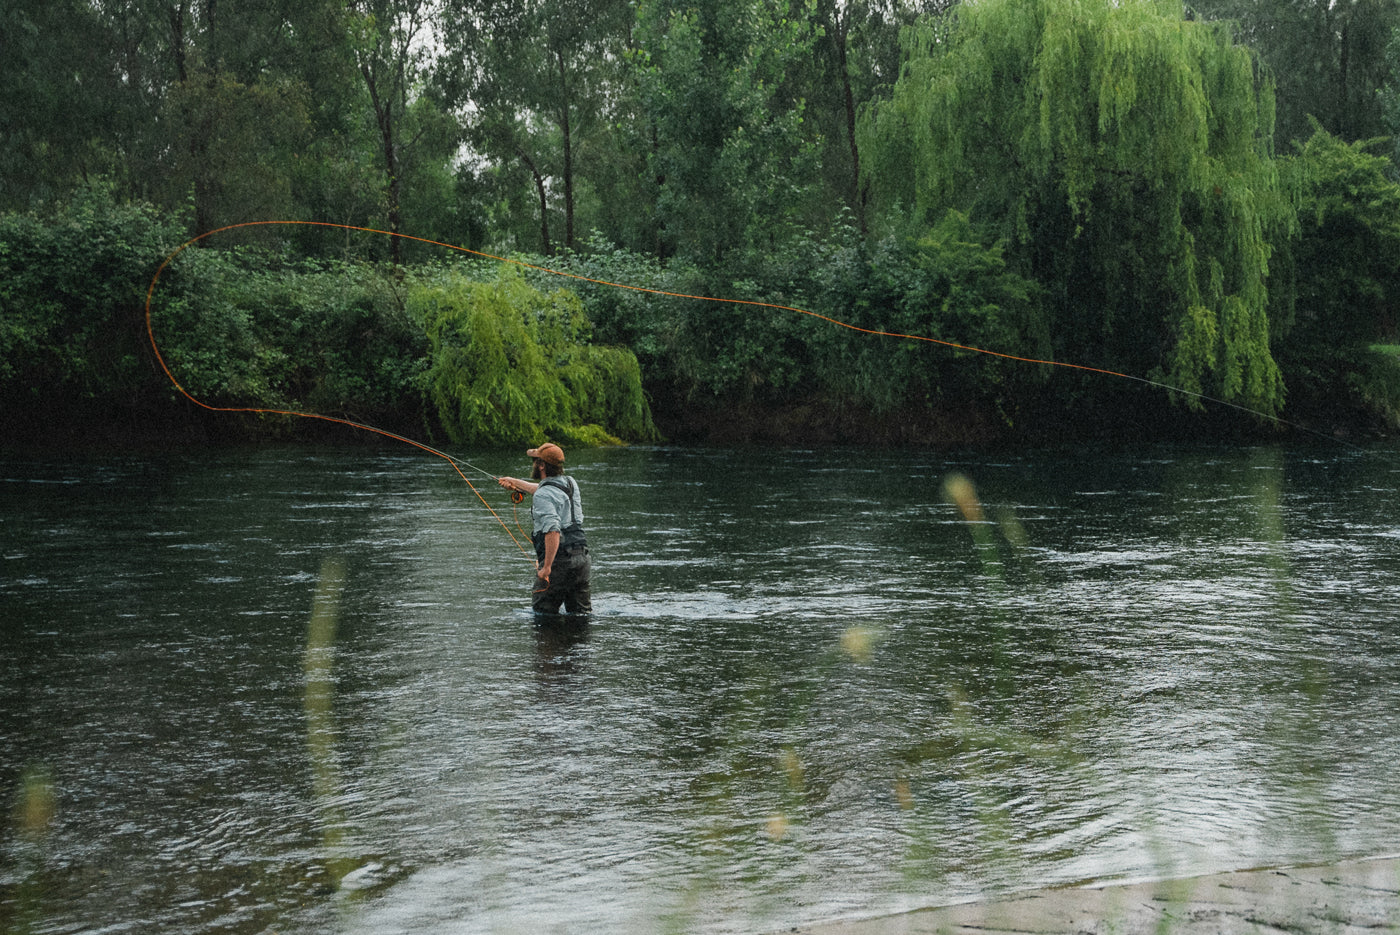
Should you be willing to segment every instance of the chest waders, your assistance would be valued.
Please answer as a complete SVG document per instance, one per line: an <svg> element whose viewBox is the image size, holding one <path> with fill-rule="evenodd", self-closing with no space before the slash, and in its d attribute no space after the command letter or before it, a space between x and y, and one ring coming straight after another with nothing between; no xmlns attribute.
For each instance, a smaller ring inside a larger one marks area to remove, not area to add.
<svg viewBox="0 0 1400 935"><path fill-rule="evenodd" d="M582 523L574 521L577 509L574 498L574 484L556 476L542 481L540 486L550 486L565 492L569 499L570 510L569 515L570 524L560 530L560 542L558 554L562 555L586 547L587 543ZM542 563L545 555L545 532L534 532L531 537L538 561Z"/></svg>

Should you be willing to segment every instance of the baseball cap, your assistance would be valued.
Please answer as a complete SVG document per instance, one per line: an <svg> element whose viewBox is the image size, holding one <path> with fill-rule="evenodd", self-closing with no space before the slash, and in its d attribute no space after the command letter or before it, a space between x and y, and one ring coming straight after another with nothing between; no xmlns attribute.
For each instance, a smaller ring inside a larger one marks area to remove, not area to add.
<svg viewBox="0 0 1400 935"><path fill-rule="evenodd" d="M564 452L558 445L551 443L546 443L537 448L529 449L526 453L528 457L546 462L556 466L562 466L565 459Z"/></svg>

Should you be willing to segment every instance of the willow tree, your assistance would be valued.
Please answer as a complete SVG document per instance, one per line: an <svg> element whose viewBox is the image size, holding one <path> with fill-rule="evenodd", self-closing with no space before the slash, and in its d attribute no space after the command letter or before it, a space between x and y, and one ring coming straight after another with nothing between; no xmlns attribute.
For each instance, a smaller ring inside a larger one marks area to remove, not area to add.
<svg viewBox="0 0 1400 935"><path fill-rule="evenodd" d="M1252 56L1219 25L1186 21L1180 3L1149 0L974 0L961 6L952 32L910 31L906 67L890 101L868 113L862 129L866 168L883 209L931 225L949 209L963 210L1009 244L1008 257L1042 285L1058 359L1131 373L1270 413L1282 406L1284 387L1271 353L1267 290L1271 244L1293 222L1270 149L1273 117L1272 87Z"/></svg>
<svg viewBox="0 0 1400 935"><path fill-rule="evenodd" d="M547 294L529 283L517 271L505 270L492 282L471 281L454 275L419 283L410 294L408 312L422 323L430 344L426 390L450 439L459 444L517 444L544 437L582 444L618 443L619 438L648 442L658 437L642 387L640 365L630 350L591 344L591 327L578 296L562 289Z"/></svg>

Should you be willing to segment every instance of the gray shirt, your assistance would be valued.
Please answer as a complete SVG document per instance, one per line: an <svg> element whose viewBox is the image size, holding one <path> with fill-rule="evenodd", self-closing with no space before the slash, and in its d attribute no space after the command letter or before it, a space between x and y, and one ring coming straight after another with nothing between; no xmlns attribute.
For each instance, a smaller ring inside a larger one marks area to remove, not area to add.
<svg viewBox="0 0 1400 935"><path fill-rule="evenodd" d="M553 532L560 532L565 528L574 524L583 525L583 514L579 487L571 477L559 476L540 483L532 498L531 512L534 534ZM572 502L568 493L555 485L561 482L569 486L573 493Z"/></svg>

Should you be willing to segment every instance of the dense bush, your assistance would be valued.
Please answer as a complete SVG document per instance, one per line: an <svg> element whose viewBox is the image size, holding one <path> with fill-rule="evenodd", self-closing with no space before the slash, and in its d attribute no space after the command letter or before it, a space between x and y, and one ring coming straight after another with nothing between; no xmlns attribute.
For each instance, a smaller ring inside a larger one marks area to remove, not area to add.
<svg viewBox="0 0 1400 935"><path fill-rule="evenodd" d="M410 418L416 415L428 341L405 309L402 284L393 273L362 264L286 264L278 258L254 252L198 251L182 255L176 278L196 277L209 293L196 308L184 303L162 310L162 342L178 373L190 374L187 388L202 398L228 405L256 405L358 416L368 420Z"/></svg>
<svg viewBox="0 0 1400 935"><path fill-rule="evenodd" d="M908 334L1026 357L1047 357L1050 345L1033 284L1008 270L999 246L983 246L965 218L953 212L936 228L917 239L891 237L871 244L847 227L828 237L807 236L784 248L752 257L726 279L680 263L663 265L653 259L595 242L589 255L568 260L570 271L595 279L641 287L644 291L593 284L578 287L602 336L634 348L655 391L696 404L715 400L727 405L782 404L816 396L880 413L953 399L1010 410L1015 396L1044 382L1044 369L951 347L858 333L835 322L870 330ZM737 303L700 301L686 294L740 299Z"/></svg>
<svg viewBox="0 0 1400 935"><path fill-rule="evenodd" d="M171 380L208 407L314 412L412 433L445 431L454 440L487 443L538 441L544 434L579 443L656 438L642 390L639 363L628 350L589 344L591 327L576 296L562 290L544 294L513 273L482 283L432 266L411 270L304 261L266 249L189 246L168 262L151 297L151 327L159 357L146 336L146 294L155 271L183 243L178 224L144 207L120 206L99 191L43 219L25 214L0 215L0 399L11 423L37 435L65 425L73 435L121 410L128 425L162 413L161 424L191 415ZM299 429L301 420L258 422L255 433Z"/></svg>
<svg viewBox="0 0 1400 935"><path fill-rule="evenodd" d="M111 400L129 400L138 396L150 373L143 361L142 310L146 285L160 260L181 240L178 223L144 206L116 205L102 190L90 190L43 220L31 214L0 214L0 394L7 406L78 407L95 411Z"/></svg>
<svg viewBox="0 0 1400 935"><path fill-rule="evenodd" d="M819 364L827 388L843 396L854 395L880 412L915 402L942 404L950 401L997 408L1008 418L1024 393L1034 391L1047 377L1046 369L970 350L976 348L1024 358L1045 359L1051 356L1049 337L1034 284L1007 269L1000 245L985 246L964 216L951 211L940 224L917 239L886 238L867 248L858 243L815 251L814 272L820 277L816 303L859 327L935 339L942 345L829 331L822 336L826 350Z"/></svg>
<svg viewBox="0 0 1400 935"><path fill-rule="evenodd" d="M209 406L314 412L470 444L515 444L548 436L574 443L654 439L653 406L671 426L690 418L691 430L792 412L788 437L799 437L802 420L841 412L846 420L979 420L994 431L1070 411L1080 379L1073 372L1025 361L1052 359L1054 323L1041 287L1013 271L1001 248L959 212L949 212L936 224L869 238L849 224L823 236L809 234L765 251L734 252L722 268L705 270L680 260L665 262L594 240L585 252L539 261L577 278L561 279L542 269L454 260L408 267L307 260L269 237L258 247L217 245L212 238L180 251L163 271L152 298L152 323L162 359L179 385ZM162 372L145 334L145 294L155 271L183 242L179 223L146 207L122 205L98 187L47 215L0 214L0 400L9 424L40 437L65 426L80 438L86 426L170 427L195 413ZM1390 347L1396 339L1395 283L1400 281L1400 187L1387 178L1388 161L1320 134L1286 164L1300 208L1297 234L1271 258L1271 344L1290 387L1290 416L1334 417L1349 412L1400 425L1400 366ZM201 424L280 433L306 426L303 420L219 418ZM1107 393L1125 413L1145 397ZM863 333L854 329L921 336L938 344Z"/></svg>
<svg viewBox="0 0 1400 935"><path fill-rule="evenodd" d="M1275 315L1288 323L1275 338L1278 357L1288 376L1292 398L1310 414L1331 418L1337 408L1364 412L1394 426L1400 425L1400 369L1394 356L1374 348L1378 341L1392 346L1400 335L1400 186L1390 176L1390 159L1368 152L1365 144L1348 145L1319 129L1287 163L1299 192L1298 235L1274 265L1293 281L1294 304L1287 315Z"/></svg>

